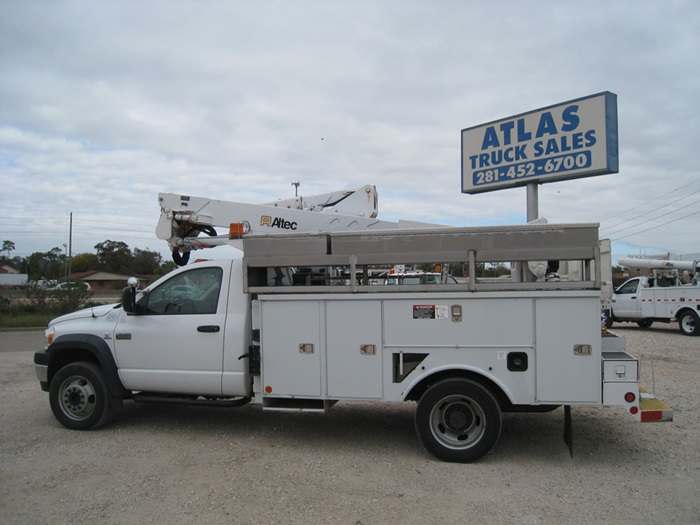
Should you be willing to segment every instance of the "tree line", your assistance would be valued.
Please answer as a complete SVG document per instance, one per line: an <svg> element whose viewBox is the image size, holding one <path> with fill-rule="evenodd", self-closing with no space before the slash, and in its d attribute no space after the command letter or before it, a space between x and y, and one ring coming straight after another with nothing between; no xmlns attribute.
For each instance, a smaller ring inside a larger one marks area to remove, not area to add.
<svg viewBox="0 0 700 525"><path fill-rule="evenodd" d="M163 257L159 252L138 248L130 249L126 243L119 241L106 240L95 245L95 253L88 252L75 254L69 259L65 251L58 247L54 247L45 252L35 252L26 257L12 257L12 253L15 249L15 242L4 239L0 257L0 264L10 266L28 275L29 281L46 280L58 280L65 277L68 273L73 274L97 270L128 275L163 275L176 267L172 261L163 261Z"/></svg>

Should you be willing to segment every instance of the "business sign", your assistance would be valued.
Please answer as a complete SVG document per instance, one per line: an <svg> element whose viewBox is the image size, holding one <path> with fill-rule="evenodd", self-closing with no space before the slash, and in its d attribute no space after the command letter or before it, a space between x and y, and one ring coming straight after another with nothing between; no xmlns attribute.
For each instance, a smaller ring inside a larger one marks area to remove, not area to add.
<svg viewBox="0 0 700 525"><path fill-rule="evenodd" d="M462 192L473 194L529 184L551 182L618 172L617 96L610 92L604 92L462 130Z"/></svg>

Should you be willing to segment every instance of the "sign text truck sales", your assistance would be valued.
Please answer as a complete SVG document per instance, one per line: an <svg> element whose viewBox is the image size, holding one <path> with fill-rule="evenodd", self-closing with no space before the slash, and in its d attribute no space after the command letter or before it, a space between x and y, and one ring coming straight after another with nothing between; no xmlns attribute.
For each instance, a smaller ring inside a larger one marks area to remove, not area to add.
<svg viewBox="0 0 700 525"><path fill-rule="evenodd" d="M466 193L477 193L534 183L548 182L618 172L617 141L617 108L616 95L608 91L598 94L478 126L462 130L462 191Z"/></svg>

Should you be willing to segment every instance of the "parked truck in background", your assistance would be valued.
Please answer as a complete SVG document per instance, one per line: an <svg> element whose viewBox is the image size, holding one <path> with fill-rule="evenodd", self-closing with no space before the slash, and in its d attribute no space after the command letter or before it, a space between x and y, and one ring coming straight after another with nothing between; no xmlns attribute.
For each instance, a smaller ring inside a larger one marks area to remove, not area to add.
<svg viewBox="0 0 700 525"><path fill-rule="evenodd" d="M445 461L468 462L484 456L499 439L504 411L542 412L564 407L565 442L572 448L571 406L619 406L639 421L671 421L672 409L640 390L638 360L626 351L624 339L601 331L600 253L597 224L545 224L468 228L407 228L377 220L361 206L350 215L341 214L343 198L331 206L258 206L162 193L157 236L167 241L182 266L140 291L134 283L124 291L122 303L79 311L51 321L46 331L48 347L34 355L35 371L56 418L69 429L91 430L105 423L126 401L234 407L253 402L267 411L325 411L340 401L416 402L415 427L427 451ZM371 267L435 263L467 263L469 270L465 282L418 283L395 286L370 284ZM528 279L528 261L579 261L580 270L575 280ZM190 251L226 243L242 250L237 258L186 263ZM504 281L479 281L476 264L517 262L518 271ZM310 268L312 278L296 279L298 268ZM226 235L217 234L216 226L229 228ZM359 195L370 203L370 190Z"/></svg>
<svg viewBox="0 0 700 525"><path fill-rule="evenodd" d="M678 327L683 334L691 336L700 335L700 286L697 281L700 276L700 261L681 261L626 258L617 261L621 266L649 270L649 275L631 278L618 287L613 294L611 313L606 326L611 327L614 322L633 322L643 328L648 328L655 322L678 322ZM679 276L680 271L690 272L690 284L683 284Z"/></svg>

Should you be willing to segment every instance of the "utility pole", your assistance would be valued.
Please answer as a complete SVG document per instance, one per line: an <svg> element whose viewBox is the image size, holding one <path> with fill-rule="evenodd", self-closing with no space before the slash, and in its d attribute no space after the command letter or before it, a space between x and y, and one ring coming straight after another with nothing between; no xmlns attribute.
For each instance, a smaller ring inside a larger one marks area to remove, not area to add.
<svg viewBox="0 0 700 525"><path fill-rule="evenodd" d="M298 182L294 182L290 183L295 187L295 197L299 196L298 195L298 187L300 186L300 182L296 181Z"/></svg>
<svg viewBox="0 0 700 525"><path fill-rule="evenodd" d="M72 246L72 224L73 214L74 213L70 212L69 233L68 253L67 264L67 278L69 279L71 274Z"/></svg>
<svg viewBox="0 0 700 525"><path fill-rule="evenodd" d="M65 261L65 272L64 276L65 282L68 282L69 271L68 270L68 245L64 242L63 245L65 252L66 256Z"/></svg>

